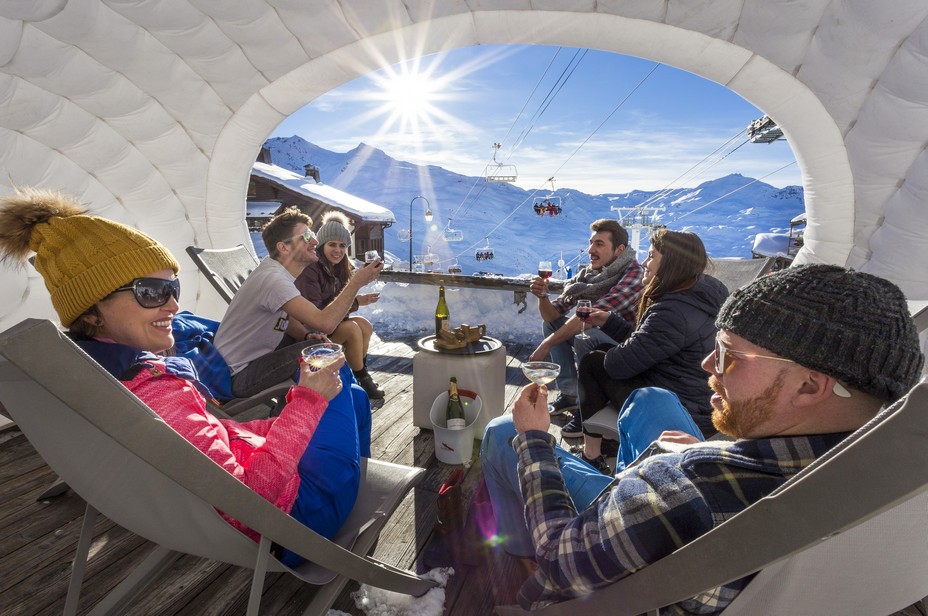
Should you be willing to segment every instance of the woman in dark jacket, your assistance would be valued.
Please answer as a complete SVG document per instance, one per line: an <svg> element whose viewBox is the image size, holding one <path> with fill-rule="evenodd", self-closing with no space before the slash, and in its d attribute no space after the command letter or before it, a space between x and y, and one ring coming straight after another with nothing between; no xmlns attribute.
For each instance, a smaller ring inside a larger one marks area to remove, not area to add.
<svg viewBox="0 0 928 616"><path fill-rule="evenodd" d="M317 234L318 244L317 250L318 261L307 266L295 282L301 294L318 308L323 309L341 292L354 270L347 252L351 242L347 217L335 210L324 214ZM384 395L367 371L367 358L370 340L373 333L373 326L367 319L353 313L361 306L372 304L379 299L379 293L358 294L349 312L333 332L325 332L331 341L343 345L346 360L358 381L371 399L382 399Z"/></svg>
<svg viewBox="0 0 928 616"><path fill-rule="evenodd" d="M633 390L644 387L659 387L673 392L692 417L696 428L707 436L715 432L711 422L710 391L706 374L699 364L713 351L716 332L715 319L729 292L720 281L703 273L709 261L703 243L696 234L663 229L653 233L648 259L643 263L645 288L639 305L637 323L633 325L607 311L594 311L588 321L620 343L615 347L593 351L581 360L579 368L579 426L566 425L563 436L584 436L582 458L599 468L606 466L601 451L601 436L580 429L584 418L590 417L611 402L619 410Z"/></svg>

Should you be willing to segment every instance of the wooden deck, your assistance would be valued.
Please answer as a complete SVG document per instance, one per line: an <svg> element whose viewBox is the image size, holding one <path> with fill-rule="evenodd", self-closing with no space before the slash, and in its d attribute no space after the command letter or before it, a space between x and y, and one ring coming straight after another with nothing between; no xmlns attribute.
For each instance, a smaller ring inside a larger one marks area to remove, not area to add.
<svg viewBox="0 0 928 616"><path fill-rule="evenodd" d="M49 615L62 613L72 560L85 503L72 492L39 503L35 499L57 478L16 428L0 432L0 615ZM416 349L414 339L379 343L371 350L370 367L387 396L383 404L374 410L373 458L428 468L425 480L403 502L382 533L374 557L393 565L419 571L427 570L420 562L423 550L434 531L437 490L455 468L435 460L432 433L412 426L412 358ZM125 613L143 615L244 615L250 583L250 570L185 555L159 579ZM455 572L446 590L445 613L451 616L487 615L497 603L512 603L526 571L521 562L507 556L498 548L488 548L459 534L452 557ZM148 553L154 546L100 516L78 612L84 615ZM285 574L270 574L265 583L261 613L286 616L302 614L315 589ZM526 382L519 365L533 348L527 344L507 341L506 398L508 408L521 385ZM332 607L350 614L363 615L350 596L359 586L350 581ZM475 445L475 461L466 474L466 503L482 475Z"/></svg>

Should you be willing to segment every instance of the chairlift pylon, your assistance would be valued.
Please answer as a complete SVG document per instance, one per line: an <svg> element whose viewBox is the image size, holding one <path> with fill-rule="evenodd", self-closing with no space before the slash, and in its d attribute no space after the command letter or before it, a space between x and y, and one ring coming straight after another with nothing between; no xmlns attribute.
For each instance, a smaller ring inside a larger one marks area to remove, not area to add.
<svg viewBox="0 0 928 616"><path fill-rule="evenodd" d="M475 253L475 257L477 261L492 260L494 257L494 253L493 249L490 245L488 236L487 238L486 239L486 246L477 249Z"/></svg>
<svg viewBox="0 0 928 616"><path fill-rule="evenodd" d="M515 165L504 164L497 161L497 153L501 146L501 143L494 143L493 163L486 166L486 182L514 182L517 178L517 170Z"/></svg>
<svg viewBox="0 0 928 616"><path fill-rule="evenodd" d="M551 191L548 195L541 197L535 197L533 200L533 211L538 216L546 216L553 217L561 214L562 210L562 199L555 195L554 182L554 176L548 179L551 185Z"/></svg>

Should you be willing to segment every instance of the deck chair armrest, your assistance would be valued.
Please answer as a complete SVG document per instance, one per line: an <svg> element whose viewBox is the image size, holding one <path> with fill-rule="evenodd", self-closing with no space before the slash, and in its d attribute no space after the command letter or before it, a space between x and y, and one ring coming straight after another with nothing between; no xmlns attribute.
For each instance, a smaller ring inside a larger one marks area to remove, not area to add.
<svg viewBox="0 0 928 616"><path fill-rule="evenodd" d="M545 616L573 616L581 610L590 613L608 612L614 616L633 616L687 599L707 590L751 574L861 523L896 505L928 490L928 426L925 419L928 408L928 383L922 382L891 408L838 446L841 450L814 464L773 493L709 532L664 558L592 594L552 605L533 612ZM518 606L500 606L495 612L501 616L525 614Z"/></svg>

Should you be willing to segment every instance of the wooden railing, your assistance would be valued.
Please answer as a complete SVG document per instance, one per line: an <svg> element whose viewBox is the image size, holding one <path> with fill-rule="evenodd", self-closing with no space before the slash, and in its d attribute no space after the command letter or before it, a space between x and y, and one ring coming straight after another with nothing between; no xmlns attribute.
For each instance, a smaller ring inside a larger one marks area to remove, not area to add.
<svg viewBox="0 0 928 616"><path fill-rule="evenodd" d="M450 287L487 289L494 290L508 290L514 292L514 303L522 305L520 313L526 309L526 295L529 290L530 280L497 276L489 277L442 273L421 273L404 271L386 270L380 274L380 280L387 282L392 282L438 286L442 285ZM549 289L551 293L558 294L563 290L563 281L557 280L549 280Z"/></svg>

